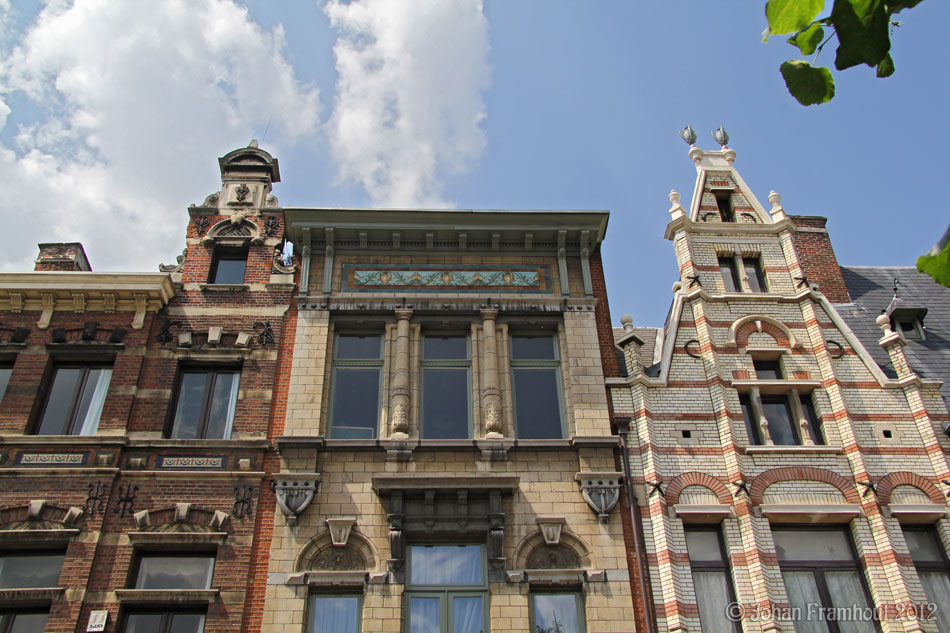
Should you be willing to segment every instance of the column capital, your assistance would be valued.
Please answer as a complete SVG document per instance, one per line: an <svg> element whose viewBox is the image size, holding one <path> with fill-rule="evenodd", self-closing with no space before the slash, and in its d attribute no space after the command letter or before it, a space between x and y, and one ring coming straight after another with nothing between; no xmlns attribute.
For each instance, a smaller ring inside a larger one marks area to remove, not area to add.
<svg viewBox="0 0 950 633"><path fill-rule="evenodd" d="M398 320L410 320L413 314L413 310L409 308L397 308L395 311L395 315Z"/></svg>
<svg viewBox="0 0 950 633"><path fill-rule="evenodd" d="M496 320L499 312L499 310L494 308L489 309L480 309L480 316L484 322L484 320Z"/></svg>

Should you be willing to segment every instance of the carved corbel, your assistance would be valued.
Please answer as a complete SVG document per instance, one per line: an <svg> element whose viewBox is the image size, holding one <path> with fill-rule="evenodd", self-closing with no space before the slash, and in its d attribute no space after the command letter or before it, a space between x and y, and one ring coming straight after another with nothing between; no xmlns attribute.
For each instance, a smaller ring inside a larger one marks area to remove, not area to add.
<svg viewBox="0 0 950 633"><path fill-rule="evenodd" d="M40 329L46 329L49 327L55 306L55 297L53 293L49 292L43 292L41 295L41 302L42 312L39 320L36 326Z"/></svg>
<svg viewBox="0 0 950 633"><path fill-rule="evenodd" d="M616 472L582 472L577 474L575 478L581 488L584 499L591 509L595 512L602 523L608 523L609 514L619 501L622 482L622 473Z"/></svg>
<svg viewBox="0 0 950 633"><path fill-rule="evenodd" d="M132 323L132 328L138 330L143 328L147 305L147 295L143 293L134 293L134 302L135 312Z"/></svg>
<svg viewBox="0 0 950 633"><path fill-rule="evenodd" d="M332 544L335 547L345 547L353 527L356 523L356 516L342 516L340 517L331 517L326 519L326 523L329 527Z"/></svg>
<svg viewBox="0 0 950 633"><path fill-rule="evenodd" d="M540 528L546 545L559 545L560 537L563 526L566 522L565 516L537 516L536 522Z"/></svg>
<svg viewBox="0 0 950 633"><path fill-rule="evenodd" d="M111 314L116 311L117 299L115 293L110 293L106 292L108 293L103 293L103 308L106 313Z"/></svg>
<svg viewBox="0 0 950 633"><path fill-rule="evenodd" d="M22 312L23 306L23 294L19 292L10 292L9 295L11 310L14 313L18 313Z"/></svg>
<svg viewBox="0 0 950 633"><path fill-rule="evenodd" d="M315 495L320 479L320 473L279 473L274 475L273 487L276 493L278 505L286 518L288 525L295 526L300 515L311 503Z"/></svg>

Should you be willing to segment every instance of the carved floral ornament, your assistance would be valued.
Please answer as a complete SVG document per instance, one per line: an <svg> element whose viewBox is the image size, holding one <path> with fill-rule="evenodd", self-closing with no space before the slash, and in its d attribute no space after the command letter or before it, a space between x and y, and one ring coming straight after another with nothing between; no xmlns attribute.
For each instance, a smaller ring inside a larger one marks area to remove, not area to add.
<svg viewBox="0 0 950 633"><path fill-rule="evenodd" d="M286 518L288 525L296 527L299 516L312 502L319 484L320 478L320 473L279 473L274 476L272 486L276 494L278 505Z"/></svg>
<svg viewBox="0 0 950 633"><path fill-rule="evenodd" d="M619 500L622 481L622 473L616 472L581 472L576 475L575 479L579 483L584 499L590 508L595 512L602 523L607 523L609 519L609 514Z"/></svg>

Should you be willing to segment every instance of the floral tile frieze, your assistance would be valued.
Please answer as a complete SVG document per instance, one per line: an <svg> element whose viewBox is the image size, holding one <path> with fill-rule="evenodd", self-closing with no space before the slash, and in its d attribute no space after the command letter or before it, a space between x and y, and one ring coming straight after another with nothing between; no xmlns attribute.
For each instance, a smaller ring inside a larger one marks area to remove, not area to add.
<svg viewBox="0 0 950 633"><path fill-rule="evenodd" d="M159 456L157 462L157 468L170 470L181 469L224 469L226 465L226 457L220 456Z"/></svg>
<svg viewBox="0 0 950 633"><path fill-rule="evenodd" d="M496 266L388 265L348 264L343 266L343 291L369 291L394 290L473 292L516 292L551 293L550 273L548 266Z"/></svg>
<svg viewBox="0 0 950 633"><path fill-rule="evenodd" d="M89 457L88 453L25 453L18 453L15 463L20 466L46 467L79 466L85 465Z"/></svg>

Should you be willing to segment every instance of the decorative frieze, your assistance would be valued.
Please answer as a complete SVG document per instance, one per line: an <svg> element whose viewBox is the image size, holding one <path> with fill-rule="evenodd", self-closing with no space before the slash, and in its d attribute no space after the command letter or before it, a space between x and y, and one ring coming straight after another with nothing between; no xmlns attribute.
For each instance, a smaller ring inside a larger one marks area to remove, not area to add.
<svg viewBox="0 0 950 633"><path fill-rule="evenodd" d="M383 266L360 264L348 264L343 266L343 292L391 290L472 292L523 292L551 293L550 271L547 266L480 266L400 265Z"/></svg>

